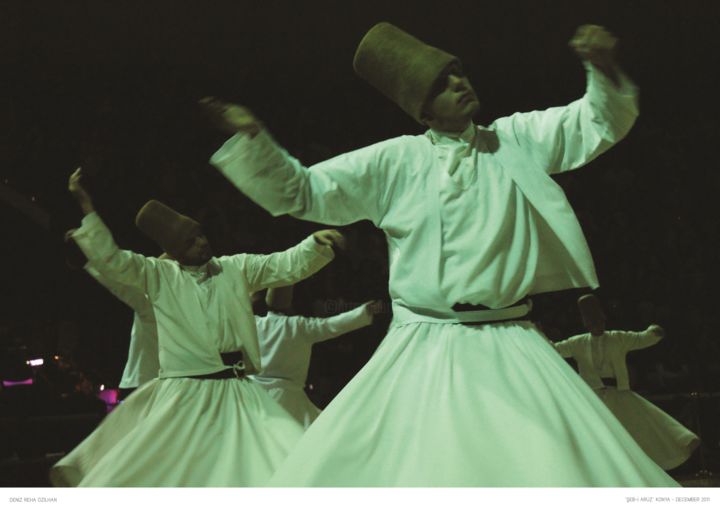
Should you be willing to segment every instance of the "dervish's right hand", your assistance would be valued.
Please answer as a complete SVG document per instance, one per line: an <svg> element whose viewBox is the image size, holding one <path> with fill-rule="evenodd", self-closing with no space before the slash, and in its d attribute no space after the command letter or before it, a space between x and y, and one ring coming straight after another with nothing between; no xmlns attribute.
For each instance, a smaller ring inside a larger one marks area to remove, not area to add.
<svg viewBox="0 0 720 514"><path fill-rule="evenodd" d="M82 183L83 176L81 167L78 167L71 175L68 182L68 189L79 204L85 215L95 211L94 210L91 196L84 187Z"/></svg>
<svg viewBox="0 0 720 514"><path fill-rule="evenodd" d="M596 67L618 86L619 82L617 66L615 59L615 53L618 39L602 26L586 24L579 27L569 43L569 45L581 59L589 62Z"/></svg>
<svg viewBox="0 0 720 514"><path fill-rule="evenodd" d="M262 124L248 108L238 105L225 102L214 97L205 97L199 101L213 124L220 130L228 134L243 133L247 134L253 137L263 128Z"/></svg>
<svg viewBox="0 0 720 514"><path fill-rule="evenodd" d="M665 334L665 330L660 326L656 324L653 324L648 327L647 331L651 332L656 336L662 338L664 338Z"/></svg>
<svg viewBox="0 0 720 514"><path fill-rule="evenodd" d="M365 304L365 308L368 314L374 316L379 314L384 311L384 303L379 300L375 300L369 302Z"/></svg>
<svg viewBox="0 0 720 514"><path fill-rule="evenodd" d="M337 230L331 229L316 231L313 235L315 241L319 244L343 250L346 248L346 240L342 233Z"/></svg>

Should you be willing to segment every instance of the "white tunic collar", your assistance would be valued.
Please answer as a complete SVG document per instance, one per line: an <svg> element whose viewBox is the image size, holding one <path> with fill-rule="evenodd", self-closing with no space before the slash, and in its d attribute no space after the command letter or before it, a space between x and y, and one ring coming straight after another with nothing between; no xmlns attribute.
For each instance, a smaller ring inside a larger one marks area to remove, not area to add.
<svg viewBox="0 0 720 514"><path fill-rule="evenodd" d="M432 129L428 129L425 134L431 141L434 145L455 145L459 143L464 142L468 144L472 143L475 136L476 130L475 124L471 122L465 130L459 133L455 132L444 132Z"/></svg>
<svg viewBox="0 0 720 514"><path fill-rule="evenodd" d="M196 277L204 278L208 278L213 275L217 274L219 270L219 265L215 262L215 258L212 258L207 262L201 265L194 266L194 265L178 265L182 270L187 272Z"/></svg>

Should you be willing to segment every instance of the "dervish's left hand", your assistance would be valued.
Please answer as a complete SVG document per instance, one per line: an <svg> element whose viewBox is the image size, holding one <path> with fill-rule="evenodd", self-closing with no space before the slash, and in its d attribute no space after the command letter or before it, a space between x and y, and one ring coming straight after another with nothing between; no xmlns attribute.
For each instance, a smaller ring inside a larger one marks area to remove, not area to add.
<svg viewBox="0 0 720 514"><path fill-rule="evenodd" d="M374 300L369 302L365 304L365 308L368 314L374 316L381 313L384 309L384 305L382 301L378 300Z"/></svg>
<svg viewBox="0 0 720 514"><path fill-rule="evenodd" d="M619 84L615 54L618 39L605 28L598 25L581 25L577 30L575 34L570 41L569 45L581 59L586 60L601 71L617 85Z"/></svg>
<svg viewBox="0 0 720 514"><path fill-rule="evenodd" d="M247 134L253 137L262 129L263 125L247 107L223 101L213 97L205 97L199 101L213 124L219 129L228 134L243 133Z"/></svg>
<svg viewBox="0 0 720 514"><path fill-rule="evenodd" d="M313 237L318 244L329 246L343 250L346 248L346 240L342 233L337 230L331 229L325 229L313 233Z"/></svg>
<svg viewBox="0 0 720 514"><path fill-rule="evenodd" d="M82 210L85 215L89 214L95 210L93 204L91 196L85 188L83 184L83 179L82 168L78 167L71 175L68 182L68 189L78 202Z"/></svg>
<svg viewBox="0 0 720 514"><path fill-rule="evenodd" d="M653 324L648 327L647 331L651 332L656 336L662 338L664 338L665 334L665 330L660 326L656 324Z"/></svg>

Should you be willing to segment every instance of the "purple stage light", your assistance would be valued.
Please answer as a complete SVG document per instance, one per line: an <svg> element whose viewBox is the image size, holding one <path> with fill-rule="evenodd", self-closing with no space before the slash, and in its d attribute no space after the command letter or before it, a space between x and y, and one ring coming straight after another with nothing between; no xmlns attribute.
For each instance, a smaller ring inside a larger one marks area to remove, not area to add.
<svg viewBox="0 0 720 514"><path fill-rule="evenodd" d="M118 389L105 389L103 384L101 386L100 392L97 393L97 397L105 403L107 408L107 412L113 411L111 410L118 405L119 391Z"/></svg>
<svg viewBox="0 0 720 514"><path fill-rule="evenodd" d="M15 381L3 380L2 383L4 387L10 387L26 385L31 385L33 384L33 380L34 379L30 378L25 380L19 381Z"/></svg>

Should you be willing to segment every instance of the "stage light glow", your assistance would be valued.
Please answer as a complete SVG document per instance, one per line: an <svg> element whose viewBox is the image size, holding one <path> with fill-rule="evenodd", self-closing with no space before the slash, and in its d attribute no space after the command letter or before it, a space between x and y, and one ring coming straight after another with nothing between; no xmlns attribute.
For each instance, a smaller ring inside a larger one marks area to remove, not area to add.
<svg viewBox="0 0 720 514"><path fill-rule="evenodd" d="M26 385L31 385L33 384L33 380L34 379L30 378L25 380L19 381L15 381L3 380L2 383L4 387L10 387Z"/></svg>
<svg viewBox="0 0 720 514"><path fill-rule="evenodd" d="M104 402L105 402L106 406L106 411L110 412L118 405L119 401L119 390L115 389L109 388L100 391L96 396Z"/></svg>
<svg viewBox="0 0 720 514"><path fill-rule="evenodd" d="M44 359L40 358L35 358L37 359L31 359L27 361L25 362L32 367L42 366L44 363Z"/></svg>

